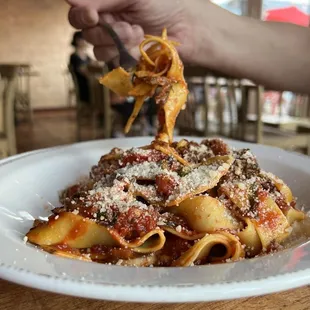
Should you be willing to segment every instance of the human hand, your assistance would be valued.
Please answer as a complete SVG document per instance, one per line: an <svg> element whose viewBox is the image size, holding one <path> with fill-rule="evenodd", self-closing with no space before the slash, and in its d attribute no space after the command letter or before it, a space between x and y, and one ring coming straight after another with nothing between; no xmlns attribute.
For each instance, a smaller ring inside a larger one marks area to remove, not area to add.
<svg viewBox="0 0 310 310"><path fill-rule="evenodd" d="M185 61L194 62L198 44L197 39L197 21L200 12L204 10L209 1L204 1L198 0L189 2L188 0L97 0L90 1L85 0L66 0L72 6L69 13L69 19L71 24L78 29L82 29L84 38L94 45L94 54L98 60L109 61L117 55L117 51L110 36L100 24L104 23L108 23L112 26L133 56L139 57L138 46L141 42L145 33L148 34L160 35L164 27L167 27L169 38L181 43L179 50L181 56Z"/></svg>

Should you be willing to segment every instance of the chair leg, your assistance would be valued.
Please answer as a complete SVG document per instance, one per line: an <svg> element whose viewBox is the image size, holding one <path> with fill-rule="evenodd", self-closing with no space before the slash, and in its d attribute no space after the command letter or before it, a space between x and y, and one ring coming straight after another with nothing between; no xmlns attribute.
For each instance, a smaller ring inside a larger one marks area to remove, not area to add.
<svg viewBox="0 0 310 310"><path fill-rule="evenodd" d="M262 118L263 100L264 89L262 86L258 86L257 88L256 97L256 112L257 116L256 125L256 143L262 143L263 135L263 125Z"/></svg>
<svg viewBox="0 0 310 310"><path fill-rule="evenodd" d="M28 77L27 80L27 103L28 115L30 124L33 124L33 114L31 102L31 90L30 77Z"/></svg>
<svg viewBox="0 0 310 310"><path fill-rule="evenodd" d="M221 90L221 86L218 82L218 79L216 82L216 87L217 109L217 115L219 122L219 129L218 131L221 136L225 135L224 134L224 124L223 115L224 107L224 103L222 99Z"/></svg>
<svg viewBox="0 0 310 310"><path fill-rule="evenodd" d="M205 112L205 120L204 131L204 135L206 138L209 134L209 124L208 120L209 108L209 100L210 88L208 83L207 80L205 80L204 85L204 92L205 106L204 104Z"/></svg>
<svg viewBox="0 0 310 310"><path fill-rule="evenodd" d="M230 131L229 135L231 139L232 138L234 137L234 127L233 110L233 106L236 106L235 98L234 94L234 90L233 81L229 80L228 81L227 94L229 110L230 122Z"/></svg>
<svg viewBox="0 0 310 310"><path fill-rule="evenodd" d="M97 118L98 114L96 110L94 111L92 111L91 120L92 135L92 139L95 140L97 137Z"/></svg>
<svg viewBox="0 0 310 310"><path fill-rule="evenodd" d="M33 124L33 111L31 105L31 104L29 101L28 114L30 124Z"/></svg>
<svg viewBox="0 0 310 310"><path fill-rule="evenodd" d="M242 97L240 109L238 115L239 113L239 117L238 124L239 122L238 138L243 141L246 141L246 137L247 121L248 99L249 101L249 89L245 86L243 86L242 89Z"/></svg>
<svg viewBox="0 0 310 310"><path fill-rule="evenodd" d="M13 138L12 136L9 142L9 155L12 156L17 154L16 142L15 133Z"/></svg>
<svg viewBox="0 0 310 310"><path fill-rule="evenodd" d="M12 154L10 154L9 150L8 141L6 140L0 140L0 159L6 158L10 155L14 155Z"/></svg>
<svg viewBox="0 0 310 310"><path fill-rule="evenodd" d="M282 117L283 115L283 107L282 103L283 97L283 92L280 92L279 95L278 103L279 109L279 117Z"/></svg>
<svg viewBox="0 0 310 310"><path fill-rule="evenodd" d="M76 138L79 143L81 140L81 117L82 119L81 115L81 112L79 108L80 107L77 107L76 124Z"/></svg>
<svg viewBox="0 0 310 310"><path fill-rule="evenodd" d="M113 117L110 105L110 100L105 100L104 105L104 136L106 139L111 138L112 130L112 121Z"/></svg>

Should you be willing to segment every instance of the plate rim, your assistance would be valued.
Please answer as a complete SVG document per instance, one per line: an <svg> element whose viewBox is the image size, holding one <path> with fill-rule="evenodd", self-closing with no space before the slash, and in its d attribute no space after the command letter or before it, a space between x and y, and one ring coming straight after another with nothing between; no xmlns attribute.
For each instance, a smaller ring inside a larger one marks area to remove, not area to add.
<svg viewBox="0 0 310 310"><path fill-rule="evenodd" d="M164 303L208 302L258 296L274 293L297 288L309 284L310 280L310 268L294 272L286 273L282 275L266 277L258 280L240 281L228 283L212 284L198 284L177 286L173 285L134 285L95 283L91 281L79 280L75 280L70 278L57 276L51 276L43 274L37 274L22 268L0 264L0 275L2 279L21 285L45 291L71 296L88 298L100 300L125 302ZM260 285L260 283L268 281L265 285ZM248 290L245 285L249 286Z"/></svg>

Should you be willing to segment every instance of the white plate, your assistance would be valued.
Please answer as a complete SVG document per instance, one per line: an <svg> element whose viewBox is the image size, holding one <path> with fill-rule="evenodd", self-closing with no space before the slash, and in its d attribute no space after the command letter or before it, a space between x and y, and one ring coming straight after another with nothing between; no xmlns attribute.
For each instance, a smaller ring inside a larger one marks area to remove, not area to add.
<svg viewBox="0 0 310 310"><path fill-rule="evenodd" d="M57 257L38 250L32 246L24 244L23 237L32 225L33 218L48 215L52 207L59 206L57 192L83 175L88 174L90 167L98 161L100 156L116 146L125 148L149 144L150 138L128 138L113 140L95 141L50 149L19 156L0 162L0 277L21 284L40 289L77 296L109 300L144 302L188 302L209 301L243 297L264 294L310 284L310 244L304 243L273 255L226 264L180 268L144 268L109 266ZM310 158L271 147L228 141L230 145L240 148L249 147L257 156L262 167L284 179L291 187L295 195L299 197L299 204L304 204L306 209L310 207L309 183L310 177Z"/></svg>

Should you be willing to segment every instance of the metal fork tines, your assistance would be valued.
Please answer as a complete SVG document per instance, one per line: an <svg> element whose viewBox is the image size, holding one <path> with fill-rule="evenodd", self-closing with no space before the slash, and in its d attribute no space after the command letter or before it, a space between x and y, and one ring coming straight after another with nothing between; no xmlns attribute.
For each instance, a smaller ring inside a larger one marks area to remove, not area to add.
<svg viewBox="0 0 310 310"><path fill-rule="evenodd" d="M103 26L107 31L113 40L119 52L119 65L125 69L126 70L128 70L136 66L137 62L137 60L130 55L128 51L119 37L110 25L104 22ZM115 68L115 64L114 60L107 62L107 65L109 69L110 70Z"/></svg>

